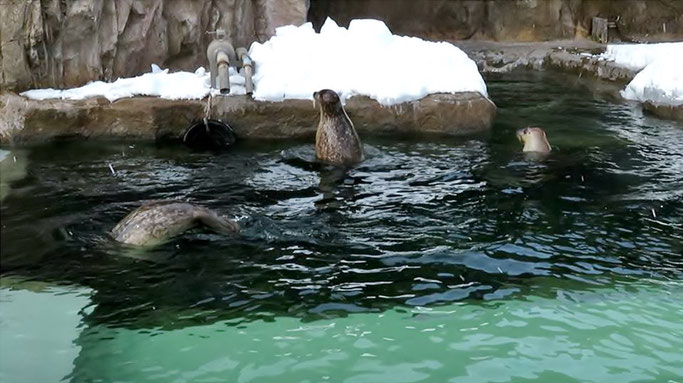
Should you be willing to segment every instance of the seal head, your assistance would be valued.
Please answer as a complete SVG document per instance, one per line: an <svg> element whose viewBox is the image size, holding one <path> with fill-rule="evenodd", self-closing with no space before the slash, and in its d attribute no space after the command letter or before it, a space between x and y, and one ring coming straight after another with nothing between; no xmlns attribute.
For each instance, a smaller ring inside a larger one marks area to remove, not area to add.
<svg viewBox="0 0 683 383"><path fill-rule="evenodd" d="M239 225L232 221L221 217L209 209L186 202L171 200L148 202L130 213L112 229L112 235L116 241L128 244L142 246L152 246L163 242L192 228L202 226L212 231L223 234L233 233L239 231Z"/></svg>
<svg viewBox="0 0 683 383"><path fill-rule="evenodd" d="M517 131L516 135L519 141L523 143L523 152L528 152L547 153L551 151L551 147L547 139L545 131L543 129L536 127L527 127Z"/></svg>
<svg viewBox="0 0 683 383"><path fill-rule="evenodd" d="M343 107L340 99L337 93L332 90L324 89L313 94L314 100L318 105L320 112L320 120L317 128L316 137L316 155L319 160L337 166L349 166L363 161L364 155L361 142L351 120L350 120Z"/></svg>

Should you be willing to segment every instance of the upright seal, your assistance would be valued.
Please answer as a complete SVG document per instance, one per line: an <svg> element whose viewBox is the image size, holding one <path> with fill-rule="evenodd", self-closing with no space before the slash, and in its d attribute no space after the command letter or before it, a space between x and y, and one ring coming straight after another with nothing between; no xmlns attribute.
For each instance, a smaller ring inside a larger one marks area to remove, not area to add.
<svg viewBox="0 0 683 383"><path fill-rule="evenodd" d="M130 213L112 229L112 234L115 240L128 244L142 246L152 246L160 243L172 237L179 235L193 227L204 226L217 233L226 234L237 232L239 228L239 224L221 217L209 209L186 202L171 200L163 200L148 203L143 205Z"/></svg>
<svg viewBox="0 0 683 383"><path fill-rule="evenodd" d="M316 154L317 158L324 162L334 165L341 166L349 166L363 161L364 157L362 145L360 140L351 120L346 113L336 92L327 89L313 93L314 101L319 104L320 114L320 120L317 128L316 137Z"/></svg>
<svg viewBox="0 0 683 383"><path fill-rule="evenodd" d="M547 139L545 131L543 129L536 127L527 127L517 131L516 135L519 141L523 143L523 152L528 152L547 153L551 151L551 146Z"/></svg>

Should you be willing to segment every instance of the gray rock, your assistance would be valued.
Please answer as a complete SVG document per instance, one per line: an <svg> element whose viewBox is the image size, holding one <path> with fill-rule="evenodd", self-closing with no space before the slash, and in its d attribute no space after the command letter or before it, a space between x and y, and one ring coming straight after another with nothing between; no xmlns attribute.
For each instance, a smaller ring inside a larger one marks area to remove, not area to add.
<svg viewBox="0 0 683 383"><path fill-rule="evenodd" d="M633 79L638 72L619 66L610 61L600 60L597 55L605 50L604 45L585 40L578 41L572 40L530 43L490 42L455 42L455 44L465 51L477 64L480 70L485 73L505 73L519 68L541 70L548 68L552 68L576 74L580 76L592 76L602 79L623 83L627 83Z"/></svg>
<svg viewBox="0 0 683 383"><path fill-rule="evenodd" d="M309 19L319 28L328 16L345 26L354 18L375 18L384 20L394 33L437 39L459 40L470 39L525 42L581 38L589 37L592 17L601 17L616 22L616 28L611 31L611 36L618 41L660 41L681 39L683 35L683 2L679 0L621 0L617 1L599 0L490 0L486 1L464 0L431 0L427 2L411 0L311 0Z"/></svg>
<svg viewBox="0 0 683 383"><path fill-rule="evenodd" d="M205 32L223 28L235 45L246 46L255 41L264 41L273 35L276 26L288 24L301 24L309 18L318 27L329 15L345 26L352 18L369 17L385 20L394 33L449 40L484 39L503 41L533 41L582 38L589 36L592 17L599 16L617 22L611 36L620 41L645 41L680 40L683 36L683 2L679 0L627 0L615 1L593 0L432 0L428 2L409 0L115 0L0 0L0 89L18 91L40 87L75 87L94 80L111 80L147 72L152 63L175 70L193 70L206 64L204 53L212 37Z"/></svg>
<svg viewBox="0 0 683 383"><path fill-rule="evenodd" d="M205 32L225 28L228 37L237 46L247 46L254 41L264 41L272 35L276 26L287 24L302 24L306 19L308 0L77 0L70 1L54 0L2 0L0 13L0 88L14 90L44 87L75 87L94 80L114 80L119 77L129 77L148 71L152 63L175 70L193 70L200 66L206 66L206 48L212 37Z"/></svg>
<svg viewBox="0 0 683 383"><path fill-rule="evenodd" d="M111 103L102 97L76 101L58 100L29 100L12 93L2 93L0 100L0 145L13 145L32 142L43 142L63 138L151 140L178 139L191 124L207 116L229 123L239 138L247 139L312 138L315 134L319 115L309 100L288 100L281 102L267 102L255 101L247 96L216 97L211 99L210 114L206 114L209 100L168 100L150 97L138 97L122 99ZM433 94L419 100L386 107L367 97L351 97L344 106L360 135L405 134L409 135L422 134L463 135L488 131L495 117L496 107L489 99L474 92L452 94Z"/></svg>

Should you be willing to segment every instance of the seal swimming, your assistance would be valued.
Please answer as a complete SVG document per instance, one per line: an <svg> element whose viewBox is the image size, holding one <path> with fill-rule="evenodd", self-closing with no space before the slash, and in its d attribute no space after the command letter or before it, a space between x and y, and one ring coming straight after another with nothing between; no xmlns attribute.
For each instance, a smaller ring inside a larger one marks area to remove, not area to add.
<svg viewBox="0 0 683 383"><path fill-rule="evenodd" d="M115 240L127 244L142 246L152 246L160 243L172 237L179 235L193 227L204 226L217 233L226 234L237 232L240 228L237 223L219 216L214 212L206 208L186 202L171 200L162 200L144 204L130 213L115 226L111 232Z"/></svg>
<svg viewBox="0 0 683 383"><path fill-rule="evenodd" d="M527 127L517 131L516 135L519 141L523 143L523 152L528 152L547 153L552 150L550 144L547 139L546 133L543 129L536 127Z"/></svg>
<svg viewBox="0 0 683 383"><path fill-rule="evenodd" d="M316 134L316 155L319 160L333 165L342 166L349 166L363 161L364 155L361 142L352 122L349 118L344 109L337 93L332 90L324 89L313 94L314 102L319 103L320 119Z"/></svg>

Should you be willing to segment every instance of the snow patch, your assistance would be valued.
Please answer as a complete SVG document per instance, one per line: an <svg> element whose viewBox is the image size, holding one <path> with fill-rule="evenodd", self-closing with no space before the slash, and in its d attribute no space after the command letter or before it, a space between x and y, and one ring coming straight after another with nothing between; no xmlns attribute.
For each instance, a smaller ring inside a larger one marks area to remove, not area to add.
<svg viewBox="0 0 683 383"><path fill-rule="evenodd" d="M104 97L112 102L119 99L136 96L154 96L172 100L187 99L201 99L205 97L211 92L210 86L210 76L203 67L198 68L194 73L181 71L172 73L153 64L150 72L133 78L121 78L111 83L100 81L92 82L82 87L64 90L54 89L39 89L26 91L20 94L31 99L41 100L50 99L57 99L80 100L91 97ZM236 73L232 67L230 69L231 94L245 94L244 77Z"/></svg>
<svg viewBox="0 0 683 383"><path fill-rule="evenodd" d="M672 53L683 51L683 42L677 42L675 43L643 44L628 44L608 45L605 53L598 56L601 59L615 62L617 65L637 71L644 68L655 61L666 60L670 60Z"/></svg>
<svg viewBox="0 0 683 383"><path fill-rule="evenodd" d="M644 102L651 102L655 104L670 105L683 105L683 67L681 63L683 62L683 53L680 57L674 60L669 59L656 61L650 64L637 74L634 78L621 93L624 98Z"/></svg>
<svg viewBox="0 0 683 383"><path fill-rule="evenodd" d="M462 50L447 42L429 42L418 38L394 35L382 21L369 19L352 20L348 29L339 26L329 17L318 34L314 31L311 23L295 26L291 25L277 28L275 36L263 44L255 42L250 48L250 55L255 64L254 85L254 98L258 100L277 101L288 99L312 99L313 92L327 88L337 91L344 99L354 95L366 95L386 106L422 98L431 93L454 93L472 91L487 96L486 85L475 64ZM23 96L36 100L55 99L81 100L90 97L104 97L111 101L139 95L175 99L202 99L212 92L208 73L202 67L194 72L174 72L152 65L152 71L136 77L119 79L111 83L96 81L79 88L63 90L55 89L40 89L23 92ZM244 78L231 68L231 95L245 94Z"/></svg>
<svg viewBox="0 0 683 383"><path fill-rule="evenodd" d="M366 95L386 106L422 98L431 93L453 93L471 91L487 96L486 86L475 63L461 50L452 44L444 42L429 42L418 38L394 35L382 21L369 19L352 20L347 28L340 27L329 17L318 34L314 31L311 22L298 27L288 26L277 28L275 36L263 44L253 43L249 52L256 65L254 98L259 100L278 101L286 99L312 99L313 92L326 88L334 90L345 98L355 95Z"/></svg>
<svg viewBox="0 0 683 383"><path fill-rule="evenodd" d="M618 65L634 70L640 71L621 93L624 98L642 102L649 102L660 105L683 105L683 51L683 42L676 43L638 44L609 45L605 53L599 56L602 59L613 61Z"/></svg>

